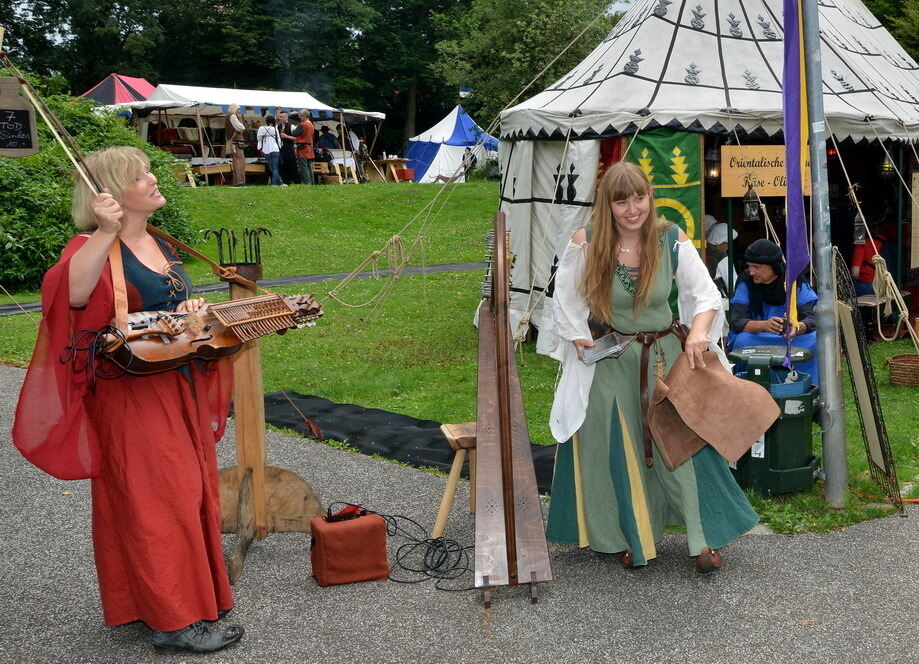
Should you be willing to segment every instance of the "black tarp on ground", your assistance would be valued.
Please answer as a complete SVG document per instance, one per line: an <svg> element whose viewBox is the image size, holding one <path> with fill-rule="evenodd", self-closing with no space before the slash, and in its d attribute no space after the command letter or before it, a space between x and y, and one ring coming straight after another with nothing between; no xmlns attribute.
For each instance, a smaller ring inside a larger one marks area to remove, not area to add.
<svg viewBox="0 0 919 664"><path fill-rule="evenodd" d="M314 422L321 430L323 438L344 442L368 455L375 454L418 467L432 467L448 472L453 461L453 453L440 429L440 423L411 417L378 409L372 409L350 404L339 404L320 397L303 395L289 391L285 393L306 418ZM265 394L265 416L268 423L276 427L293 430L305 436L310 434L307 427L282 391ZM549 493L556 446L531 445L538 486L541 493Z"/></svg>

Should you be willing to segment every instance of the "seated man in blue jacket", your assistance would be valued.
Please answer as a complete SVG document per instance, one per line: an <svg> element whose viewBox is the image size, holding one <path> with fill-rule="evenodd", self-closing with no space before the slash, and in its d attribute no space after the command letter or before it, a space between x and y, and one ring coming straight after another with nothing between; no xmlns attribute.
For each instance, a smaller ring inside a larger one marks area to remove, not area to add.
<svg viewBox="0 0 919 664"><path fill-rule="evenodd" d="M785 315L785 262L780 248L770 240L760 239L751 244L744 253L748 267L739 278L731 303L731 320L728 344L730 350L759 345L785 345L783 333L786 324ZM812 360L794 365L795 370L810 374L813 385L819 383L816 355L815 310L817 295L809 285L800 278L797 283L797 326L790 329L793 346L805 348L815 353Z"/></svg>

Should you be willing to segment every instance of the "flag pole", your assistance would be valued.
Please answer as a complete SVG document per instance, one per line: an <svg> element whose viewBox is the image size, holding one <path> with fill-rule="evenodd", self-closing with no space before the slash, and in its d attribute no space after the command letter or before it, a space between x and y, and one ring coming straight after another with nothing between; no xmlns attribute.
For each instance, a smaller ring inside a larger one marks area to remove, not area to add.
<svg viewBox="0 0 919 664"><path fill-rule="evenodd" d="M823 102L822 68L817 0L802 0L802 13L808 117L810 124L810 138L809 145L811 165L814 259L818 301L816 307L817 352L821 394L824 468L826 473L824 498L833 508L845 507L848 487L848 472L841 376L839 369L834 281L834 272L830 226L826 148L827 135Z"/></svg>

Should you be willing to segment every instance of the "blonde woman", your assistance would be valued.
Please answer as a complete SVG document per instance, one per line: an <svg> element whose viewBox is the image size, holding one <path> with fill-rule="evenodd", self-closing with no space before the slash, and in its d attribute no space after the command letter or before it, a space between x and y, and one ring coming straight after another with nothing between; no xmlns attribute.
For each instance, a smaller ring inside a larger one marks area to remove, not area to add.
<svg viewBox="0 0 919 664"><path fill-rule="evenodd" d="M655 385L655 374L664 375L680 353L686 351L690 366L701 364L723 324L720 295L691 242L680 229L657 219L652 188L643 171L633 164L621 162L611 166L599 182L591 226L574 234L560 261L553 300L554 330L558 342L552 355L563 363L563 371L552 409L550 426L559 443L547 530L549 539L616 555L623 566L641 566L657 556L656 543L670 523L686 528L689 552L699 572L710 572L723 564L717 550L753 527L759 521L723 460L709 445L674 470L668 470L656 451L645 421L646 404ZM622 354L588 365L581 360L585 349L593 347L591 327L611 328L622 335L638 335ZM676 327L672 299L689 331L684 340Z"/></svg>
<svg viewBox="0 0 919 664"><path fill-rule="evenodd" d="M121 373L94 354L93 340L116 315L110 256L121 256L129 311L170 310L181 312L204 311L204 299L190 297L191 284L171 246L146 232L147 218L165 204L145 153L135 148L113 147L89 155L85 162L106 189L98 196L77 178L71 215L82 232L72 238L42 283L43 318L33 358L20 395L12 439L25 457L47 472L62 479L92 478L92 523L94 551L104 622L113 626L142 620L151 629L153 647L210 653L237 642L244 631L237 625L221 628L204 624L234 606L223 559L215 443L222 436L232 387L232 373L220 363L196 364L143 377Z"/></svg>

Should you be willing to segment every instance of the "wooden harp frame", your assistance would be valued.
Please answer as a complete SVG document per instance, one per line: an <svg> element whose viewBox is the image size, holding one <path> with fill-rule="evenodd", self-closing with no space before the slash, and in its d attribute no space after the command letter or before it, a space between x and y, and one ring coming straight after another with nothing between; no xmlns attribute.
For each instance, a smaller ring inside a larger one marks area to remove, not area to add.
<svg viewBox="0 0 919 664"><path fill-rule="evenodd" d="M478 367L475 556L475 586L483 588L486 609L491 603L491 587L529 583L532 603L537 603L536 583L552 579L540 501L509 322L509 261L505 213L499 212L495 215L491 264L483 290L483 298L479 311L479 344Z"/></svg>

